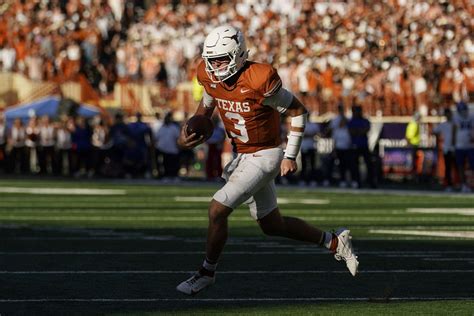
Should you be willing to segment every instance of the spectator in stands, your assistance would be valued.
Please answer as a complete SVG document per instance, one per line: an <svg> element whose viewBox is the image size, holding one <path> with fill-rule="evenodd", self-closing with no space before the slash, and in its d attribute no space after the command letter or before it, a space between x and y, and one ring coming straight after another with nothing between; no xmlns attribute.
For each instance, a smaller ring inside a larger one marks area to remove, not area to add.
<svg viewBox="0 0 474 316"><path fill-rule="evenodd" d="M218 116L213 116L214 131L210 138L207 140L208 150L206 161L206 179L210 181L214 181L219 180L222 174L222 155L223 147L226 135L224 129L220 120Z"/></svg>
<svg viewBox="0 0 474 316"><path fill-rule="evenodd" d="M421 116L419 112L416 112L413 116L411 121L408 124L406 128L405 137L409 146L411 150L411 154L412 168L411 173L412 177L415 181L415 182L419 183L421 179L421 172L422 168L420 158L418 152L421 140L420 127Z"/></svg>
<svg viewBox="0 0 474 316"><path fill-rule="evenodd" d="M450 192L453 190L452 170L455 165L455 137L454 131L455 127L452 112L448 106L444 111L444 115L446 119L446 121L439 124L433 129L433 133L442 140L437 142L442 144L444 163L445 175L444 179L445 191Z"/></svg>
<svg viewBox="0 0 474 316"><path fill-rule="evenodd" d="M44 63L44 59L42 55L40 54L39 49L36 45L31 48L29 53L28 54L25 59L26 70L29 78L36 81L40 81L44 79L44 71L43 67Z"/></svg>
<svg viewBox="0 0 474 316"><path fill-rule="evenodd" d="M466 92L467 96L464 98L467 100L473 101L474 99L474 60L472 57L470 61L465 61L462 66L462 72L464 77L464 81L466 86Z"/></svg>
<svg viewBox="0 0 474 316"><path fill-rule="evenodd" d="M376 183L372 158L372 154L369 148L368 139L368 134L370 130L370 123L368 119L363 116L362 107L358 105L352 106L352 117L348 122L347 126L351 135L352 149L352 156L350 160L350 165L351 173L353 176L351 184L353 188L361 187L362 184L360 174L359 162L361 157L363 158L367 170L366 181L371 188L376 188Z"/></svg>
<svg viewBox="0 0 474 316"><path fill-rule="evenodd" d="M461 184L461 192L468 193L472 191L467 181L466 173L467 165L474 171L474 117L469 117L469 110L467 104L463 102L460 102L456 105L457 109L457 114L454 119L455 129L455 150L456 162L459 173Z"/></svg>
<svg viewBox="0 0 474 316"><path fill-rule="evenodd" d="M433 103L440 99L460 101L473 93L472 68L474 43L470 37L472 27L468 22L473 9L468 1L441 2L403 1L363 2L351 0L345 2L291 1L284 4L281 0L243 2L235 0L227 1L217 5L212 2L201 2L190 5L186 2L152 1L43 1L8 1L3 6L0 40L3 69L24 72L36 78L40 77L39 73L30 74L30 58L43 59L48 70L43 76L51 79L54 67L61 79L75 77L79 71L85 74L95 88L105 94L112 92L113 85L118 79L136 81L157 79L161 85L174 89L178 83L193 77L184 71L198 53L208 23L235 23L249 33L250 51L255 42L260 44L260 60L274 63L281 71L284 85L304 99L315 110L319 108L321 112L333 111L335 105L342 101L347 107L359 87L368 91L371 100L378 93L376 104L359 100L366 113L373 114L377 110L387 114L399 114L425 108L436 110ZM98 85L96 76L89 76L92 70L98 70ZM422 78L426 80L426 99L423 95L425 88ZM286 32L273 32L279 28ZM313 76L317 69L319 76Z"/></svg>
<svg viewBox="0 0 474 316"><path fill-rule="evenodd" d="M2 65L2 71L9 72L13 71L15 68L16 56L16 52L14 48L10 46L9 42L7 41L4 46L1 50L0 58Z"/></svg>
<svg viewBox="0 0 474 316"><path fill-rule="evenodd" d="M164 174L164 181L178 181L179 163L180 162L179 155L179 149L177 144L177 140L180 134L180 129L178 125L173 120L173 112L168 112L165 117L163 126L161 127L156 136L157 146L158 150L163 154Z"/></svg>

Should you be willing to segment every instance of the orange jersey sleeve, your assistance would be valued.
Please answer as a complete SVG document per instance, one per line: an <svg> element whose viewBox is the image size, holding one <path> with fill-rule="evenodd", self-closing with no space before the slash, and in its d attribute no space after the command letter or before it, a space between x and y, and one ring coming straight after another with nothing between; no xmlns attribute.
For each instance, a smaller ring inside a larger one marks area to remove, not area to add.
<svg viewBox="0 0 474 316"><path fill-rule="evenodd" d="M270 65L266 64L259 64L255 63L249 68L248 75L248 81L253 87L253 88L261 93L263 97L269 97L273 95L279 91L282 86L282 82L275 68Z"/></svg>
<svg viewBox="0 0 474 316"><path fill-rule="evenodd" d="M199 81L204 87L207 93L213 97L226 130L227 134L232 140L236 152L243 153L251 153L259 150L277 147L281 144L280 131L280 114L271 107L263 105L264 99L278 92L282 85L281 80L276 70L270 65L251 62L247 62L241 71L237 74L238 78L234 78L236 81L234 85L230 87L222 83L213 83L209 78L205 70L204 62L201 62L197 69L197 77Z"/></svg>

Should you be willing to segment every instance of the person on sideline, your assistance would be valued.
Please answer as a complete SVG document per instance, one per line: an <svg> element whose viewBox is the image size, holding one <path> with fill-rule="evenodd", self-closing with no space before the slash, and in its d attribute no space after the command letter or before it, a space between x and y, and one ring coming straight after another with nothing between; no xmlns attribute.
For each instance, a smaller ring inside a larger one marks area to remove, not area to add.
<svg viewBox="0 0 474 316"><path fill-rule="evenodd" d="M467 104L463 102L460 102L456 105L457 109L457 114L454 120L455 127L454 131L455 135L455 151L457 170L458 168L461 184L461 192L465 193L469 193L472 191L467 181L466 172L466 160L471 169L474 170L474 117L470 117Z"/></svg>
<svg viewBox="0 0 474 316"><path fill-rule="evenodd" d="M444 111L444 116L446 117L446 121L439 124L433 129L433 133L438 137L442 137L442 146L444 162L445 170L445 191L450 192L453 190L452 170L455 160L455 144L454 133L455 125L454 127L453 117L451 109L448 106Z"/></svg>
<svg viewBox="0 0 474 316"><path fill-rule="evenodd" d="M413 178L416 183L420 183L421 171L419 165L420 164L419 159L418 151L421 139L420 130L420 126L421 116L419 112L416 112L413 116L411 121L407 125L405 133L405 137L411 149L412 162L412 166L411 173Z"/></svg>

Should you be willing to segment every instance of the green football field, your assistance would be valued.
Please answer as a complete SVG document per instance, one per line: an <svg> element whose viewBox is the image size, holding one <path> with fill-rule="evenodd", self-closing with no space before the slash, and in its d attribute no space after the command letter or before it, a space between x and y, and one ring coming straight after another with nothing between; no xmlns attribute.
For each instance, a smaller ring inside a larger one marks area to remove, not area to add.
<svg viewBox="0 0 474 316"><path fill-rule="evenodd" d="M184 296L175 290L176 285L196 270L202 262L207 223L207 205L218 186L194 182L171 186L151 182L139 184L102 182L67 181L0 180L0 315L89 315L100 314L127 315L131 314L160 315L379 315L474 315L474 195L446 194L439 192L363 191L290 188L278 187L279 202L282 214L300 217L325 230L345 226L351 229L355 248L360 260L360 273L356 278L351 276L343 263L336 261L328 252L313 245L263 235L245 207L235 210L230 219L230 237L219 264L216 285L194 297Z"/></svg>

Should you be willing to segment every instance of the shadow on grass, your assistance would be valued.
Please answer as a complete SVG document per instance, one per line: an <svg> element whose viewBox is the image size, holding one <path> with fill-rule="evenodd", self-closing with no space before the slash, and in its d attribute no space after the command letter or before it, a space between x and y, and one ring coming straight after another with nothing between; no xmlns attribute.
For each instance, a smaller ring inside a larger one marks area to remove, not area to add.
<svg viewBox="0 0 474 316"><path fill-rule="evenodd" d="M320 253L304 254L310 245L262 235L257 227L231 229L229 242L220 262L220 271L249 271L249 273L220 273L214 287L192 299L175 292L175 285L188 276L183 271L193 271L202 261L206 230L202 228L138 229L91 229L47 227L5 226L0 230L0 271L97 271L100 273L67 274L18 274L0 273L0 314L88 315L116 313L141 314L217 315L221 314L286 315L308 315L341 312L347 314L367 313L380 314L395 307L403 314L413 311L449 314L457 307L462 314L473 310L473 302L391 302L392 297L421 300L472 297L474 290L472 279L472 265L467 258L473 258L472 242L451 240L354 240L361 262L361 274L355 278L346 273L343 265ZM153 271L149 273L101 274L100 271ZM122 255L86 253L93 252L130 252ZM271 274L266 271L296 271L297 273ZM169 254L173 251L190 251L192 254ZM29 299L47 299L42 302L24 302ZM52 252L44 255L31 254L27 252ZM176 273L162 273L158 271L181 271ZM436 270L436 273L424 273L425 270ZM238 254L244 249L250 254ZM341 299L328 302L332 297ZM298 248L298 254L290 253ZM316 299L307 302L300 299ZM60 252L71 252L65 256ZM326 273L312 273L321 270ZM274 251L267 255L262 252ZM269 300L251 301L264 298Z"/></svg>

